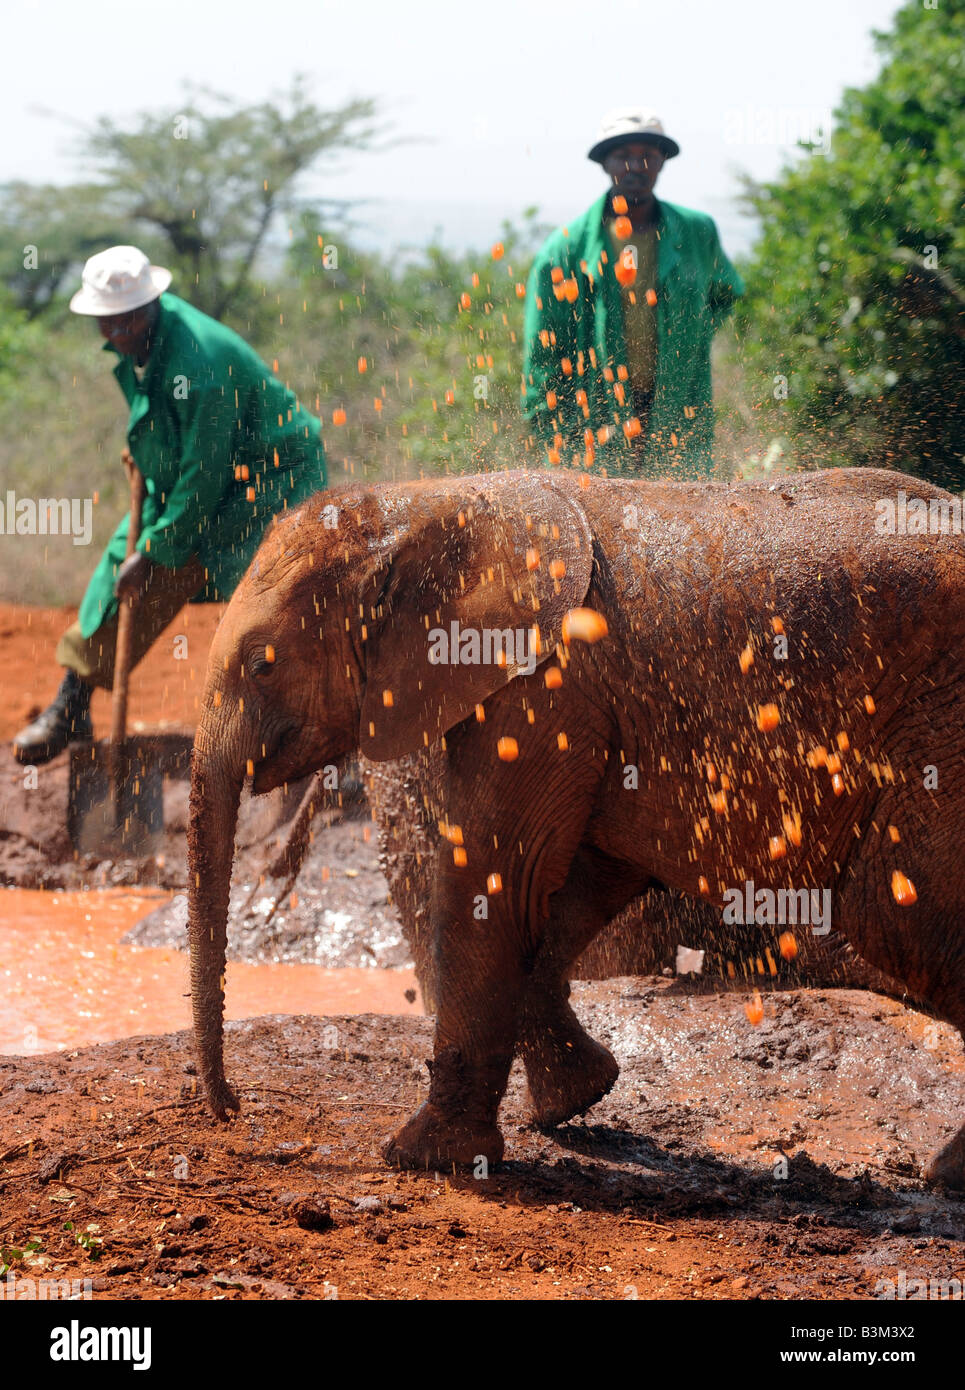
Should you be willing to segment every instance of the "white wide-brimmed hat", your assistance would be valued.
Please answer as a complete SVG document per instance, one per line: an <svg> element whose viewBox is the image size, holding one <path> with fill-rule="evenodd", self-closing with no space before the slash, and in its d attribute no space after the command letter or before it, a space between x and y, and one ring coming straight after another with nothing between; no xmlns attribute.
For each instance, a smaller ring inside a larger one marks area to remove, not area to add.
<svg viewBox="0 0 965 1390"><path fill-rule="evenodd" d="M668 159L680 153L678 143L666 135L661 121L657 115L642 108L624 107L610 112L604 117L599 129L596 142L587 154L589 159L599 162L613 149L630 141L645 141L655 144Z"/></svg>
<svg viewBox="0 0 965 1390"><path fill-rule="evenodd" d="M116 315L141 307L158 298L171 283L172 273L163 267L151 265L144 253L134 246L118 245L88 258L82 273L82 287L70 300L70 309L76 313L101 317Z"/></svg>

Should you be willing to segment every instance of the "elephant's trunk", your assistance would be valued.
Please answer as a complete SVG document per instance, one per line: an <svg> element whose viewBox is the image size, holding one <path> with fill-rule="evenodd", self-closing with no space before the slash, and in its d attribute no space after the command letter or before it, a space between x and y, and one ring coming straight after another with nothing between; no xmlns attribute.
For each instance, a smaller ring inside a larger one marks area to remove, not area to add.
<svg viewBox="0 0 965 1390"><path fill-rule="evenodd" d="M245 764L213 749L213 738L202 724L196 738L192 761L188 846L189 868L189 929L193 1020L198 1063L209 1107L218 1118L226 1119L229 1110L239 1110L239 1103L225 1081L223 1058L223 1012L228 908L236 826Z"/></svg>

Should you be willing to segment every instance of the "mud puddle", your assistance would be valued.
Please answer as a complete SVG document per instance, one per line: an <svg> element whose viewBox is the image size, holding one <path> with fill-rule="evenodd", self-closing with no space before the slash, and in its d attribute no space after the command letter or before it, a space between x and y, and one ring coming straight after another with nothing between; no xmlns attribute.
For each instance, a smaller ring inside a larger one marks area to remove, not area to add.
<svg viewBox="0 0 965 1390"><path fill-rule="evenodd" d="M146 915L167 910L172 896L159 890L105 890L62 892L10 889L0 891L0 936L3 964L0 970L0 1053L29 1055L67 1049L129 1036L185 1028L190 1024L188 956L174 946L148 947L127 944L127 936ZM418 1013L422 1010L412 969L326 968L315 965L237 962L229 969L226 987L226 1017L237 1020L265 1013Z"/></svg>

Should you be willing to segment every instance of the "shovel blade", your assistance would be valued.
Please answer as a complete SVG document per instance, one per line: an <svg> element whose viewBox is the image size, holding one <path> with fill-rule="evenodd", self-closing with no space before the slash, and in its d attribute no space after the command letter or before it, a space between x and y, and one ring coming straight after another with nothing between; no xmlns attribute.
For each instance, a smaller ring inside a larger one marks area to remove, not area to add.
<svg viewBox="0 0 965 1390"><path fill-rule="evenodd" d="M149 854L160 847L163 836L163 770L135 741L129 740L119 749L120 763L116 797L110 745L106 742L70 744L68 829L73 846L79 854L98 853L135 856Z"/></svg>

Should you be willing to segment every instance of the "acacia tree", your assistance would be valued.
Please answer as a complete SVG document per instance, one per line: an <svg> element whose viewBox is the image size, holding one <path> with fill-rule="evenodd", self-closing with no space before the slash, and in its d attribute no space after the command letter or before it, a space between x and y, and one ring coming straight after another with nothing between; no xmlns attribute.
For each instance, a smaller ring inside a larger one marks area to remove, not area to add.
<svg viewBox="0 0 965 1390"><path fill-rule="evenodd" d="M874 36L884 61L879 74L866 88L847 90L838 106L829 154L810 151L770 183L745 188L746 201L761 220L762 235L746 268L748 294L737 314L759 403L802 461L894 465L959 490L965 487L965 229L961 215L965 192L965 0L945 0L933 9L913 0L897 12L891 32Z"/></svg>
<svg viewBox="0 0 965 1390"><path fill-rule="evenodd" d="M375 102L362 98L325 110L309 99L306 78L296 76L286 96L247 106L204 88L186 87L184 101L176 109L141 113L130 128L104 116L80 134L78 156L92 169L93 179L65 188L14 183L0 190L0 226L4 231L0 275L21 306L34 314L51 302L84 257L112 242L135 242L176 271L178 283L198 306L215 317L239 316L254 302L253 272L274 228L308 208L331 217L338 200L303 196L305 175L349 152L370 148L374 140ZM19 247L33 242L40 249L40 275L23 269Z"/></svg>

